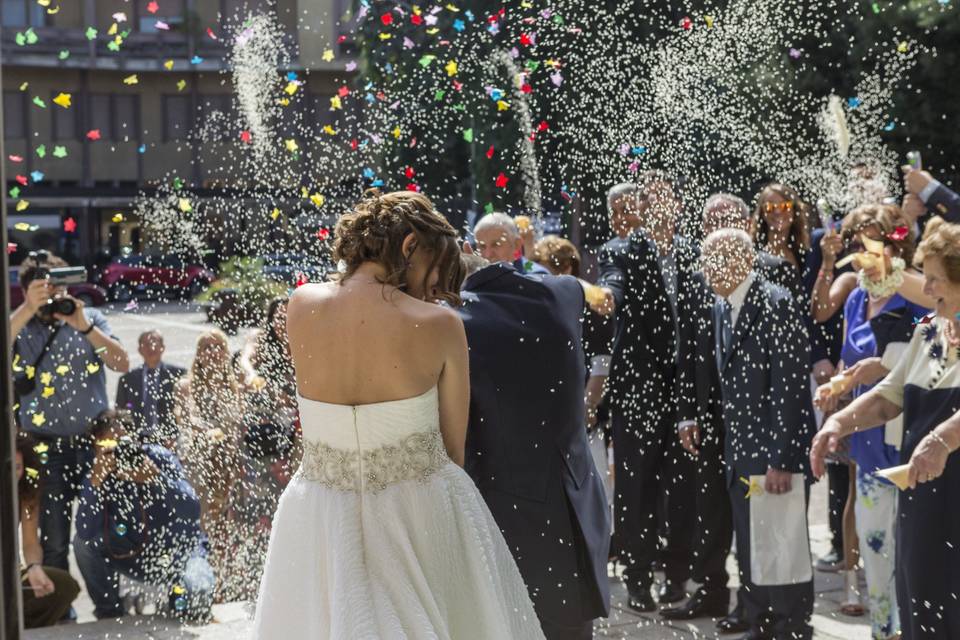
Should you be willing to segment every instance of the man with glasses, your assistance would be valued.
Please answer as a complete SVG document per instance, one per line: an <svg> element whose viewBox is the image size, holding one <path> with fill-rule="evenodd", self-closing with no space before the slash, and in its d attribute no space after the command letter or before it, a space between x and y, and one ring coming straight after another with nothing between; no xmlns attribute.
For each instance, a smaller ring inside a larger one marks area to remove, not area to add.
<svg viewBox="0 0 960 640"><path fill-rule="evenodd" d="M20 265L19 280L24 293L24 301L9 318L13 354L16 403L14 408L18 426L36 438L43 465L40 527L45 565L68 570L68 552L73 504L90 467L91 451L83 436L93 417L109 406L104 366L125 373L129 366L127 353L112 333L105 317L98 310L85 308L83 302L69 295L65 286L50 283L50 270L67 266L63 260L45 252L32 252Z"/></svg>

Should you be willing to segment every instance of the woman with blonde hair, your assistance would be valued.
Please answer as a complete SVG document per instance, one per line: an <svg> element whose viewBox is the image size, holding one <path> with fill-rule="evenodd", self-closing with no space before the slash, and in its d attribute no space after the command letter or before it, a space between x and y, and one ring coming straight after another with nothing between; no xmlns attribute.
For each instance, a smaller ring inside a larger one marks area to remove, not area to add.
<svg viewBox="0 0 960 640"><path fill-rule="evenodd" d="M906 490L900 491L897 499L896 556L896 592L902 636L906 640L932 638L945 640L960 637L960 610L955 599L960 590L960 511L955 507L960 501L960 457L952 455L960 446L960 227L935 218L928 225L913 262L924 270L924 290L935 302L935 315L918 320L909 344L897 360L889 374L871 390L855 399L850 405L828 418L812 443L810 455L814 474L822 476L824 456L838 449L841 439L849 435L870 430L903 415L903 435L898 462L907 464Z"/></svg>

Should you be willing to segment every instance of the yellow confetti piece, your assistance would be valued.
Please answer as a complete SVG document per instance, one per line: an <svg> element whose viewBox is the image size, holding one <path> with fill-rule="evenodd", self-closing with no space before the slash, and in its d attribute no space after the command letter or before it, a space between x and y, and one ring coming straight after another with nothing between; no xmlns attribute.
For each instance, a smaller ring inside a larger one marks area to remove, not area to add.
<svg viewBox="0 0 960 640"><path fill-rule="evenodd" d="M28 364L25 368L26 375L27 379L33 379L35 376L36 371L34 366Z"/></svg>
<svg viewBox="0 0 960 640"><path fill-rule="evenodd" d="M749 498L755 495L762 495L764 491L760 484L755 480L749 480L743 477L739 477L739 481L747 486L748 488L745 498Z"/></svg>
<svg viewBox="0 0 960 640"><path fill-rule="evenodd" d="M334 135L337 133L331 125L325 125L322 129L324 133L326 133L330 135Z"/></svg>
<svg viewBox="0 0 960 640"><path fill-rule="evenodd" d="M183 587L182 587L178 585L175 585L172 590L175 595L181 595L187 592L186 591Z"/></svg>
<svg viewBox="0 0 960 640"><path fill-rule="evenodd" d="M42 398L48 398L54 395L55 391L54 387L47 386L43 388L41 395Z"/></svg>
<svg viewBox="0 0 960 640"><path fill-rule="evenodd" d="M708 29L712 28L714 24L714 17L710 15L705 15L704 18L706 24Z"/></svg>
<svg viewBox="0 0 960 640"><path fill-rule="evenodd" d="M28 223L20 222L19 223L15 223L14 228L19 231L28 231L30 230L30 226Z"/></svg>
<svg viewBox="0 0 960 640"><path fill-rule="evenodd" d="M113 439L103 439L97 441L96 444L97 446L108 449L112 449L116 448L118 444L117 440Z"/></svg>
<svg viewBox="0 0 960 640"><path fill-rule="evenodd" d="M31 421L34 426L42 426L46 421L44 413L40 412L41 413L36 413L32 415Z"/></svg>
<svg viewBox="0 0 960 640"><path fill-rule="evenodd" d="M54 103L64 108L69 108L71 105L71 101L72 97L71 94L61 92L60 94L56 96L53 100Z"/></svg>
<svg viewBox="0 0 960 640"><path fill-rule="evenodd" d="M281 106L287 106L290 104L290 100L288 98L284 97L278 101Z"/></svg>
<svg viewBox="0 0 960 640"><path fill-rule="evenodd" d="M38 478L40 474L38 470L29 467L25 467L25 471L27 476L32 479Z"/></svg>
<svg viewBox="0 0 960 640"><path fill-rule="evenodd" d="M897 51L900 53L906 53L908 50L909 44L905 41L901 41L897 47Z"/></svg>
<svg viewBox="0 0 960 640"><path fill-rule="evenodd" d="M335 56L333 49L326 49L322 55L322 60L328 62L332 61Z"/></svg>
<svg viewBox="0 0 960 640"><path fill-rule="evenodd" d="M89 374L93 374L97 373L100 369L100 365L96 363L89 363L86 365L86 369Z"/></svg>
<svg viewBox="0 0 960 640"><path fill-rule="evenodd" d="M296 152L299 148L299 147L295 139L289 139L285 141L285 146L288 151L292 153Z"/></svg>
<svg viewBox="0 0 960 640"><path fill-rule="evenodd" d="M388 40L392 38L392 34L388 33L380 33L379 35L379 39L383 41Z"/></svg>
<svg viewBox="0 0 960 640"><path fill-rule="evenodd" d="M29 86L29 82L25 81L19 86L19 90L22 92L27 90Z"/></svg>
<svg viewBox="0 0 960 640"><path fill-rule="evenodd" d="M34 452L41 455L48 452L50 446L45 443L39 443L33 447Z"/></svg>
<svg viewBox="0 0 960 640"><path fill-rule="evenodd" d="M444 67L449 76L453 76L457 74L458 70L458 64L454 61L449 61Z"/></svg>
<svg viewBox="0 0 960 640"><path fill-rule="evenodd" d="M186 198L179 198L178 202L178 206L181 212L192 212L192 206L190 200Z"/></svg>
<svg viewBox="0 0 960 640"><path fill-rule="evenodd" d="M138 84L138 79L137 74L133 74L129 76L125 78L124 77L123 83L129 85L133 85Z"/></svg>
<svg viewBox="0 0 960 640"><path fill-rule="evenodd" d="M16 211L20 212L26 210L29 206L29 201L25 200L19 200L16 206Z"/></svg>
<svg viewBox="0 0 960 640"><path fill-rule="evenodd" d="M68 365L61 365L56 368L56 373L60 375L65 375L68 371L69 373L70 368Z"/></svg>
<svg viewBox="0 0 960 640"><path fill-rule="evenodd" d="M499 100L498 99L497 104L498 111L502 111L509 110L510 106L511 105L507 102L503 100Z"/></svg>
<svg viewBox="0 0 960 640"><path fill-rule="evenodd" d="M174 65L174 60L170 59L170 60L165 61L163 65L165 69L169 70L173 70L172 69Z"/></svg>
<svg viewBox="0 0 960 640"><path fill-rule="evenodd" d="M316 193L310 196L310 201L318 207L322 207L325 201L325 197L322 194Z"/></svg>
<svg viewBox="0 0 960 640"><path fill-rule="evenodd" d="M281 212L279 208L275 208L271 211L270 215L273 221L275 221L279 216Z"/></svg>
<svg viewBox="0 0 960 640"><path fill-rule="evenodd" d="M118 25L117 23L113 23L109 29L107 33L107 34L112 36L117 34L118 30Z"/></svg>
<svg viewBox="0 0 960 640"><path fill-rule="evenodd" d="M309 189L305 186L301 186L301 197L305 199L310 197L310 193Z"/></svg>
<svg viewBox="0 0 960 640"><path fill-rule="evenodd" d="M434 28L429 29L425 32L429 35L434 35L438 33L439 32L439 28L434 27Z"/></svg>
<svg viewBox="0 0 960 640"><path fill-rule="evenodd" d="M183 91L183 90L186 86L186 81L181 79L176 84L178 91Z"/></svg>
<svg viewBox="0 0 960 640"><path fill-rule="evenodd" d="M340 96L334 96L330 98L330 110L337 110L342 108L342 102Z"/></svg>
<svg viewBox="0 0 960 640"><path fill-rule="evenodd" d="M53 0L37 0L37 4L40 6L45 7L49 7L52 1Z"/></svg>
<svg viewBox="0 0 960 640"><path fill-rule="evenodd" d="M56 6L58 7L52 8L48 8L46 12L49 15L56 15L60 10L60 5Z"/></svg>
<svg viewBox="0 0 960 640"><path fill-rule="evenodd" d="M399 139L400 138L402 133L401 128L397 125L392 132L392 134L395 139Z"/></svg>
<svg viewBox="0 0 960 640"><path fill-rule="evenodd" d="M445 8L450 11L453 12L459 12L459 8L452 4L447 4ZM533 6L532 4L527 2L528 3L523 3L521 4L525 7L523 8L529 8Z"/></svg>
<svg viewBox="0 0 960 640"><path fill-rule="evenodd" d="M289 81L284 90L287 94L291 95L291 96L295 94L299 88L299 84L294 81Z"/></svg>
<svg viewBox="0 0 960 640"><path fill-rule="evenodd" d="M39 378L41 384L45 385L49 385L52 381L53 375L51 372L46 371L42 372Z"/></svg>
<svg viewBox="0 0 960 640"><path fill-rule="evenodd" d="M117 213L111 218L112 222L117 223L123 222L124 218L123 214L121 213Z"/></svg>
<svg viewBox="0 0 960 640"><path fill-rule="evenodd" d="M19 364L21 360L19 354L15 354L12 364L12 367L15 372L20 372L24 370Z"/></svg>

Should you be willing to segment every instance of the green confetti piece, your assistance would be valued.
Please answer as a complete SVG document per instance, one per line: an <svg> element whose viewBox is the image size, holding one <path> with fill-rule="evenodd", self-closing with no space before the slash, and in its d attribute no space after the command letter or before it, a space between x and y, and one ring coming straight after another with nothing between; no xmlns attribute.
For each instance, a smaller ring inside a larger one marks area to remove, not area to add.
<svg viewBox="0 0 960 640"><path fill-rule="evenodd" d="M43 158L46 156L46 146L44 145L40 145L40 146L36 148L36 152L38 156L38 157Z"/></svg>
<svg viewBox="0 0 960 640"><path fill-rule="evenodd" d="M463 131L463 139L467 142L473 142L474 138L474 132L472 128L469 128Z"/></svg>
<svg viewBox="0 0 960 640"><path fill-rule="evenodd" d="M94 27L90 26L92 27L88 27L85 33L86 38L91 41L95 39L97 36L98 31Z"/></svg>
<svg viewBox="0 0 960 640"><path fill-rule="evenodd" d="M20 192L21 191L19 186L15 186L9 190L9 194L11 198L15 198L13 199L19 198Z"/></svg>
<svg viewBox="0 0 960 640"><path fill-rule="evenodd" d="M562 16L556 13L553 17L553 22L558 25L562 25L564 24L564 20Z"/></svg>
<svg viewBox="0 0 960 640"><path fill-rule="evenodd" d="M46 108L46 103L40 97L36 96L33 99L33 103L37 106L41 108Z"/></svg>
<svg viewBox="0 0 960 640"><path fill-rule="evenodd" d="M24 34L19 32L15 35L15 41L18 46L25 46L26 42L26 38Z"/></svg>
<svg viewBox="0 0 960 640"><path fill-rule="evenodd" d="M489 214L494 212L494 207L493 203L487 203L484 208L484 210L485 214Z"/></svg>
<svg viewBox="0 0 960 640"><path fill-rule="evenodd" d="M178 177L175 177L173 181L173 188L176 190L180 190L183 186L184 185L183 180Z"/></svg>
<svg viewBox="0 0 960 640"><path fill-rule="evenodd" d="M436 56L431 54L426 54L420 58L419 63L422 67L426 67L432 63L436 58Z"/></svg>
<svg viewBox="0 0 960 640"><path fill-rule="evenodd" d="M454 105L453 109L457 111L465 112L466 108L464 104L457 104L459 105Z"/></svg>
<svg viewBox="0 0 960 640"><path fill-rule="evenodd" d="M60 60L66 60L70 55L70 51L68 50L61 50L58 56Z"/></svg>
<svg viewBox="0 0 960 640"><path fill-rule="evenodd" d="M94 354L98 354L98 355L107 351L107 347L100 347L96 349L95 350Z"/></svg>
<svg viewBox="0 0 960 640"><path fill-rule="evenodd" d="M111 41L107 44L107 48L112 51L117 52L120 50L120 45L117 41L113 40L115 41Z"/></svg>
<svg viewBox="0 0 960 640"><path fill-rule="evenodd" d="M60 145L56 145L53 150L52 155L57 158L64 158L68 156L68 152L65 146Z"/></svg>
<svg viewBox="0 0 960 640"><path fill-rule="evenodd" d="M528 60L525 64L525 68L530 71L536 71L539 67L541 63L538 61L532 60Z"/></svg>
<svg viewBox="0 0 960 640"><path fill-rule="evenodd" d="M441 89L442 90L437 90L435 93L435 98L434 96L435 101L439 101L442 100L445 95L446 91Z"/></svg>
<svg viewBox="0 0 960 640"><path fill-rule="evenodd" d="M879 3L875 2L873 3L872 4L872 9L875 14L880 14L881 10Z"/></svg>
<svg viewBox="0 0 960 640"><path fill-rule="evenodd" d="M27 44L33 44L37 43L39 39L31 26L25 33L26 40Z"/></svg>

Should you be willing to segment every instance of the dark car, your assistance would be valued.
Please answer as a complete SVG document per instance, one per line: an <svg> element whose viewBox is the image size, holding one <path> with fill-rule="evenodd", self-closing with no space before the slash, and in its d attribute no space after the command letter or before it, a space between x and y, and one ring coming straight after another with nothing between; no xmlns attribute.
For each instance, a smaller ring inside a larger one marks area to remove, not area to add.
<svg viewBox="0 0 960 640"><path fill-rule="evenodd" d="M264 275L275 281L282 282L292 287L296 285L302 274L308 282L321 282L326 280L327 274L333 271L333 265L308 255L291 253L269 254L259 258L263 263L263 271Z"/></svg>
<svg viewBox="0 0 960 640"><path fill-rule="evenodd" d="M193 298L204 290L214 280L215 274L201 264L184 261L181 257L173 254L167 255L136 254L115 259L102 269L100 276L100 282L107 290L111 300L126 301L137 295L176 295L180 297Z"/></svg>
<svg viewBox="0 0 960 640"><path fill-rule="evenodd" d="M107 293L103 288L92 283L79 283L68 285L67 290L70 295L82 301L87 306L94 307L104 305L107 301ZM19 267L9 267L10 283L9 290L11 311L22 304L24 300L23 290L19 282Z"/></svg>

